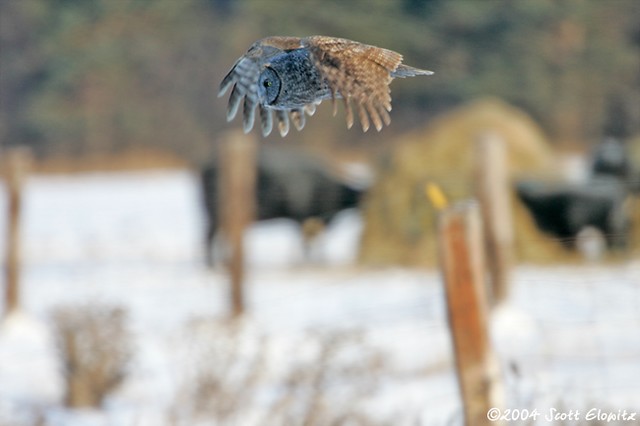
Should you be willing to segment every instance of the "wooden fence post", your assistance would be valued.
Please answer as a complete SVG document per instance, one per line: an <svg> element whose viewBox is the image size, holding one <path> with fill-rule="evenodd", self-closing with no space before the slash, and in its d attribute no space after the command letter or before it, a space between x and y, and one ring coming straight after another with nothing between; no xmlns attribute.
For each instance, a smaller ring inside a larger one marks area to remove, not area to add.
<svg viewBox="0 0 640 426"><path fill-rule="evenodd" d="M487 298L485 284L484 246L482 232L482 226L479 208L475 202L458 203L441 213L438 227L439 253L440 266L445 282L448 317L455 355L458 380L464 405L465 425L474 426L501 423L487 420L488 410L494 407L500 408L502 399L502 386L500 380L498 362L492 349L487 326Z"/></svg>
<svg viewBox="0 0 640 426"><path fill-rule="evenodd" d="M5 317L18 310L20 303L20 252L21 248L20 239L20 230L22 203L22 187L30 166L31 158L30 152L25 148L15 148L8 151L6 165L6 185L8 197L8 213L5 273L5 310L4 315Z"/></svg>
<svg viewBox="0 0 640 426"><path fill-rule="evenodd" d="M224 254L230 278L230 298L232 316L238 316L244 313L245 309L244 295L245 265L243 240L245 228L253 221L255 214L256 149L255 139L238 131L227 133L221 142L218 158L220 172L218 209L221 222L222 238L225 247Z"/></svg>
<svg viewBox="0 0 640 426"><path fill-rule="evenodd" d="M513 224L513 214L511 208L508 167L505 142L499 135L491 133L481 134L476 142L475 157L477 161L475 169L476 195L479 200L484 228L488 270L490 278L490 301L493 306L506 300L509 294L514 245Z"/></svg>

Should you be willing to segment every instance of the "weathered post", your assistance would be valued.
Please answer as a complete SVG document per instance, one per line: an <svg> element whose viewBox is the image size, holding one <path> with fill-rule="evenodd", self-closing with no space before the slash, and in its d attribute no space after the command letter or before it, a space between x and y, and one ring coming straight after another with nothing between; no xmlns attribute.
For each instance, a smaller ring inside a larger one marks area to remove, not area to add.
<svg viewBox="0 0 640 426"><path fill-rule="evenodd" d="M513 260L514 241L513 228L513 215L511 207L508 168L505 142L498 134L486 133L479 136L476 145L476 153L475 157L477 161L475 169L476 194L480 204L484 228L488 270L490 278L490 301L492 305L500 304L508 297L510 285L510 277Z"/></svg>
<svg viewBox="0 0 640 426"><path fill-rule="evenodd" d="M22 200L22 187L30 166L31 160L30 152L25 148L15 148L7 152L6 167L6 186L8 198L8 213L5 272L5 317L18 310L20 303L20 252L21 248L20 239Z"/></svg>
<svg viewBox="0 0 640 426"><path fill-rule="evenodd" d="M245 268L244 247L243 240L245 229L253 220L255 213L256 150L256 142L251 136L235 131L226 134L221 142L218 158L220 171L219 192L220 196L218 206L221 225L225 260L230 278L230 298L232 316L238 316L244 313L245 309L244 292Z"/></svg>
<svg viewBox="0 0 640 426"><path fill-rule="evenodd" d="M501 406L502 394L502 387L499 376L499 367L491 346L487 321L487 300L485 284L485 267L481 217L478 205L472 201L455 205L441 213L438 230L440 267L444 278L449 322L455 355L458 380L464 406L465 424L471 426L501 423L487 419L489 409Z"/></svg>

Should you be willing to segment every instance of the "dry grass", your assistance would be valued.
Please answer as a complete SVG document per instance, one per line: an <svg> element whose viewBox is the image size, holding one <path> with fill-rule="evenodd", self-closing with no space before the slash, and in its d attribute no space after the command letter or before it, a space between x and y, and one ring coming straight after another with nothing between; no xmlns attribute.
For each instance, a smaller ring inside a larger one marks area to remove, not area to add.
<svg viewBox="0 0 640 426"><path fill-rule="evenodd" d="M59 353L62 362L65 381L65 405L72 408L85 407L100 407L106 397L118 387L126 376L128 363L132 352L130 336L126 328L126 313L123 309L116 307L94 305L89 307L64 306L56 309L52 316Z"/></svg>
<svg viewBox="0 0 640 426"><path fill-rule="evenodd" d="M116 153L94 153L74 156L68 155L53 155L46 158L35 159L30 170L34 173L49 174L61 174L91 172L108 172L155 169L180 169L188 167L189 163L172 152L149 148L133 147ZM3 171L6 167L2 150L0 152L0 178L3 174Z"/></svg>
<svg viewBox="0 0 640 426"><path fill-rule="evenodd" d="M629 202L627 206L632 222L631 236L630 241L632 248L631 256L635 258L640 257L640 194L637 194L629 198ZM631 162L636 167L635 174L636 172L635 179L640 180L640 135L635 136L637 137L628 140ZM635 183L640 187L640 182Z"/></svg>
<svg viewBox="0 0 640 426"><path fill-rule="evenodd" d="M234 424L245 414L243 410L253 401L259 383L264 379L266 354L265 341L263 337L250 335L242 320L229 320L195 319L187 326L187 362L183 364L190 367L185 373L176 401L170 409L169 417L172 425L190 425L201 421L219 424Z"/></svg>
<svg viewBox="0 0 640 426"><path fill-rule="evenodd" d="M295 355L276 349L264 336L258 335L244 322L203 319L192 322L188 327L187 362L182 364L190 366L174 404L167 416L172 426L203 424L230 425L240 424L328 426L347 425L381 425L390 424L367 416L362 406L363 401L375 391L385 363L381 352L370 346L359 332L316 331L305 334L295 349ZM272 355L290 362L269 362Z"/></svg>
<svg viewBox="0 0 640 426"><path fill-rule="evenodd" d="M386 423L368 415L360 404L377 389L378 381L384 366L384 359L381 353L368 346L361 333L352 331L342 332L314 332L310 335L315 349L307 361L292 366L284 376L282 394L272 405L263 423L267 425L296 425L319 426L355 425L381 425Z"/></svg>
<svg viewBox="0 0 640 426"><path fill-rule="evenodd" d="M389 426L396 424L421 424L418 410L414 413L400 405L392 416L381 419L371 409L372 398L388 380L402 380L389 364L381 350L371 345L362 332L328 330L310 331L302 335L287 348L261 335L251 324L240 320L197 319L187 324L184 345L186 358L175 364L177 375L186 372L173 404L158 425L185 426L216 425L309 426ZM113 329L122 330L123 312L116 308L101 307L90 311L76 308L61 308L57 310L55 324L67 330L58 334L86 341L82 349L73 349L84 358L94 352L96 328L111 327L112 319L118 325ZM0 426L42 426L58 424L55 416L47 416L45 411L34 410L32 414L18 419L0 419ZM593 407L601 407L605 411L618 412L602 404L597 403L575 406L558 401L552 405L560 410L579 409L583 414L581 421L557 423L569 425L605 424L603 421L585 421L584 414ZM122 342L116 346L123 347L122 331L101 333L100 341ZM453 424L460 419L461 412L452 413L450 421L439 424ZM124 368L117 368L115 376L119 382L123 376ZM111 355L110 359L124 360L129 358ZM543 415L548 414L548 407L539 407ZM94 337L81 339L85 332ZM621 421L607 424L627 424ZM105 355L90 357L97 360ZM65 337L66 345L72 339ZM528 421L521 424L539 424ZM114 365L103 361L101 365ZM121 350L113 353L125 353Z"/></svg>
<svg viewBox="0 0 640 426"><path fill-rule="evenodd" d="M34 408L32 412L19 418L15 418L9 417L10 418L0 417L0 426L48 426L49 424L44 413L42 408Z"/></svg>

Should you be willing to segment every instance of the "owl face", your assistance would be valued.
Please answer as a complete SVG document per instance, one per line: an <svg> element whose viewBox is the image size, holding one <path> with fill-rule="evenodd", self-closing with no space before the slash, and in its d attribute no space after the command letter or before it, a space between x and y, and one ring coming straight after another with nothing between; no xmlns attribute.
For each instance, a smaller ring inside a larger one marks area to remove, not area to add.
<svg viewBox="0 0 640 426"><path fill-rule="evenodd" d="M258 92L262 105L274 105L280 93L282 83L280 78L273 68L267 66L262 72L259 77L258 86Z"/></svg>
<svg viewBox="0 0 640 426"><path fill-rule="evenodd" d="M273 109L284 110L295 108L300 108L326 98L330 96L330 92L325 82L312 62L307 49L298 49L290 52L286 52L276 56L268 63L264 67L258 80L258 91L262 105Z"/></svg>
<svg viewBox="0 0 640 426"><path fill-rule="evenodd" d="M404 65L400 54L389 50L344 39L322 36L315 36L303 38L277 36L265 38L253 44L246 54L240 58L221 82L218 95L221 96L232 87L227 110L227 119L232 120L243 102L243 127L246 133L253 128L257 107L264 137L272 131L274 110L281 136L285 136L288 132L290 118L299 131L305 125L305 113L312 115L317 104L327 99L334 100L334 116L336 112L335 99L343 99L346 114L347 126L351 127L354 122L354 105L364 131L368 131L371 121L378 131L390 123L391 99L389 85L393 79L433 74L432 72Z"/></svg>

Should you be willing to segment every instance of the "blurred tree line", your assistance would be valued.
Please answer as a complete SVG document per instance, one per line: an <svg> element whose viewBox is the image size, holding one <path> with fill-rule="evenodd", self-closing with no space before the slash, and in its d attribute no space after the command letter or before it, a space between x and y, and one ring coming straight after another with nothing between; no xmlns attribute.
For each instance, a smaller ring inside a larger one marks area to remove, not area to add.
<svg viewBox="0 0 640 426"><path fill-rule="evenodd" d="M53 154L76 155L123 150L132 146L146 146L169 150L194 161L208 153L218 133L229 126L223 117L227 99L217 99L217 85L231 65L255 40L268 35L335 35L385 47L402 52L408 64L436 71L433 77L393 82L394 123L380 134L363 134L357 129L346 131L343 120L321 112L302 133L293 132L288 138L300 143L353 143L382 140L423 123L437 113L478 96L495 95L525 109L540 122L554 141L561 144L589 144L608 134L624 138L640 133L640 1L630 0L270 0L0 0L0 139L3 145L29 144L42 156Z"/></svg>

